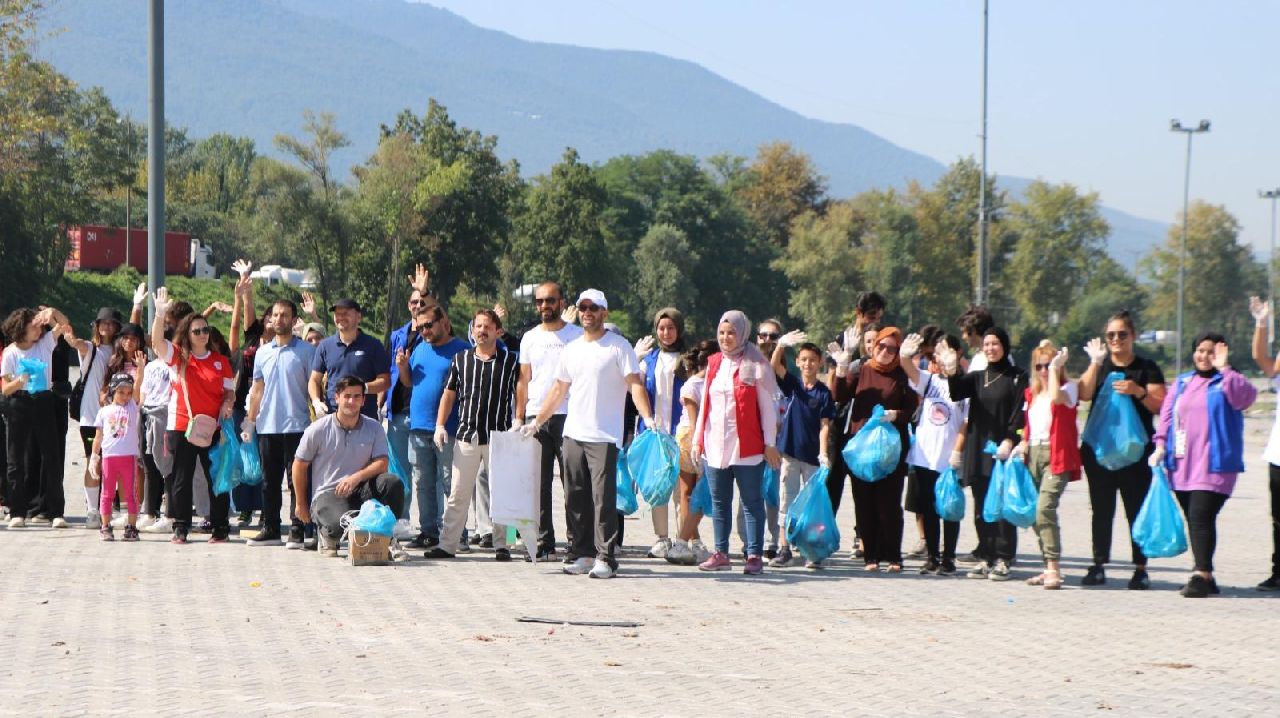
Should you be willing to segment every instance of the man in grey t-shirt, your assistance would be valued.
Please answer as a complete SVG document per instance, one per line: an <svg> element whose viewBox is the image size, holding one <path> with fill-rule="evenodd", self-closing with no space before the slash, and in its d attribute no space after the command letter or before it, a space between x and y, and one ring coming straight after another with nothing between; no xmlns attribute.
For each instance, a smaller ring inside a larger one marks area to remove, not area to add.
<svg viewBox="0 0 1280 718"><path fill-rule="evenodd" d="M376 499L400 516L404 500L404 488L399 478L388 472L388 447L385 433L377 422L361 414L365 399L365 383L356 376L341 378L335 388L336 412L322 417L306 428L296 452L292 470L297 517L304 523L314 519L319 526L321 555L336 556L343 530L339 520L346 511L359 509L365 500ZM316 484L314 499L310 486L312 477Z"/></svg>

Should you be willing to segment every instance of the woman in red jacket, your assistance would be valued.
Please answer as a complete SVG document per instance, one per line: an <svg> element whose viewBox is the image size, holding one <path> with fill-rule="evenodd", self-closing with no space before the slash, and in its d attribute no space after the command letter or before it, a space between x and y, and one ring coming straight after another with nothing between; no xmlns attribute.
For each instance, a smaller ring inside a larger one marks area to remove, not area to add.
<svg viewBox="0 0 1280 718"><path fill-rule="evenodd" d="M1028 585L1037 585L1052 590L1059 589L1063 583L1059 562L1061 551L1061 535L1058 517L1059 501L1068 483L1079 479L1081 463L1077 425L1078 386L1068 378L1065 372L1068 349L1057 350L1050 340L1044 340L1032 353L1032 374L1030 386L1025 390L1025 429L1023 438L1016 451L1026 462L1039 493L1034 529L1038 537L1046 569L1043 573L1027 580Z"/></svg>

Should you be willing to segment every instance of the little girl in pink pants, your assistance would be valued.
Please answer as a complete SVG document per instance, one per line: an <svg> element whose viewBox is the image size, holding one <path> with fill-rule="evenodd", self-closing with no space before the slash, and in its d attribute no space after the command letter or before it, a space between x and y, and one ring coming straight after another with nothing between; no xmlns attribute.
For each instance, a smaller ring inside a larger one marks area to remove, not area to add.
<svg viewBox="0 0 1280 718"><path fill-rule="evenodd" d="M99 470L102 480L100 507L102 518L101 536L103 541L115 541L110 522L113 499L118 485L121 493L127 499L128 519L123 541L137 541L139 537L136 522L138 503L134 488L134 481L139 452L139 410L133 397L135 384L129 373L116 373L109 379L107 392L110 402L98 412L94 425L97 429L93 445L93 467Z"/></svg>

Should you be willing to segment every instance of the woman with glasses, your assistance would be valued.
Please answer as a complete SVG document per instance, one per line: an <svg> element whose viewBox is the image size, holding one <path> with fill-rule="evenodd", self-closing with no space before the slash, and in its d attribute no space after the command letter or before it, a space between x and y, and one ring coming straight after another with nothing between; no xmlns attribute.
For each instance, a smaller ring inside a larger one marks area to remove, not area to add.
<svg viewBox="0 0 1280 718"><path fill-rule="evenodd" d="M965 429L962 474L972 491L974 523L979 537L978 562L968 574L969 578L1002 581L1010 579L1010 567L1016 552L1016 528L1006 521L988 522L984 520L982 509L991 480L993 460L1008 460L1024 423L1023 404L1028 375L1009 360L1009 336L999 327L990 327L982 335L981 350L985 364L983 368L959 375L959 354L947 345L937 346L935 355L948 381L950 396L953 401L969 399L968 421ZM989 441L998 445L994 457L983 450Z"/></svg>
<svg viewBox="0 0 1280 718"><path fill-rule="evenodd" d="M854 436L863 428L877 404L885 409L885 419L894 424L900 434L901 448L896 466L888 476L873 483L854 476L852 483L856 520L862 540L866 571L879 571L881 563L886 563L890 573L900 573L902 569L901 547L903 528L902 500L906 469L905 459L910 446L908 427L919 400L900 361L902 334L896 327L886 327L875 335L871 352L856 374L849 371L849 354L832 346L832 355L837 360L836 382L832 389L835 400L851 400L849 435Z"/></svg>
<svg viewBox="0 0 1280 718"><path fill-rule="evenodd" d="M1132 402L1149 437L1154 435L1154 413L1159 411L1166 393L1165 380L1160 367L1154 362L1135 353L1136 328L1128 311L1121 311L1110 318L1105 329L1105 341L1095 337L1084 347L1092 362L1079 381L1080 399L1086 401L1094 400L1102 382L1114 372L1120 372L1124 378L1112 383L1111 389L1119 399ZM1107 469L1098 462L1093 447L1086 443L1081 446L1081 460L1087 477L1092 515L1092 541L1093 563L1080 583L1087 586L1106 584L1104 564L1109 563L1117 492L1121 497L1130 529L1144 501L1151 482L1151 469L1142 458L1120 469ZM1135 569L1128 585L1129 590L1145 590L1151 584L1146 570L1147 560L1136 543L1131 541L1131 554ZM1149 456L1155 445L1149 440L1143 459ZM1084 433L1089 434L1089 422L1101 414L1091 414Z"/></svg>
<svg viewBox="0 0 1280 718"><path fill-rule="evenodd" d="M192 513L192 489L197 459L209 478L209 495L212 533L208 543L225 543L229 538L229 494L214 495L209 448L219 443L218 431L214 430L210 442L189 440L198 432L199 424L193 427L193 418L202 416L218 420L231 418L235 394L232 368L229 358L213 349L212 328L203 315L191 314L183 318L174 329L172 342L165 338L165 316L170 304L167 288L161 287L155 293L155 318L152 328L152 345L158 359L171 365L176 378L168 414L167 445L174 462L171 477L168 481L168 511L173 521L173 544L186 544Z"/></svg>
<svg viewBox="0 0 1280 718"><path fill-rule="evenodd" d="M850 431L850 418L851 401L842 401L836 398L836 414L829 437L828 453L831 463L827 480L827 488L834 512L838 514L846 480L851 477L849 470L843 459L842 450L852 435ZM857 376L865 359L871 355L877 336L883 327L879 323L872 321L855 328L846 329L841 343L849 357L848 375ZM856 559L865 557L855 517L854 535L852 556ZM827 387L833 387L837 383L836 366L832 366L826 377ZM834 342L827 347L834 362L835 354L830 352Z"/></svg>

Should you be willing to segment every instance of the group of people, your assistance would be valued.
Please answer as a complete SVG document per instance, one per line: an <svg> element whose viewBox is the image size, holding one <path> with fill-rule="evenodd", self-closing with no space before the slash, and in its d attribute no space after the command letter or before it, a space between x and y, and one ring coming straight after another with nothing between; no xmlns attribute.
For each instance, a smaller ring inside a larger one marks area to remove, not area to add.
<svg viewBox="0 0 1280 718"><path fill-rule="evenodd" d="M711 339L692 341L676 307L656 312L651 334L632 344L608 321L609 299L598 289L583 290L572 303L559 283L543 282L533 292L538 322L518 337L504 329L502 306L475 311L464 331L456 331L421 265L410 278L409 320L384 343L360 330L362 306L346 298L329 307L336 331L328 335L308 296L303 305L278 299L258 318L247 264L240 263L233 308L215 304L202 314L158 288L149 332L139 327L148 292L139 286L129 322L112 308L102 308L84 340L54 308L13 310L3 322L4 503L12 530L40 521L64 529L63 438L73 418L84 444L86 521L107 540L139 540L139 530L168 533L177 545L204 530L213 544L230 540L233 505L243 526L262 515L249 546L287 545L337 556L347 514L373 498L389 508L408 532L392 545L398 559L415 547L429 559L448 560L478 544L511 561L510 529L489 520L489 445L495 433L517 431L539 443L538 526L520 536L538 560L563 559L565 573L610 579L624 535L615 480L619 455L639 431L664 432L679 446L679 476L670 504L651 507L655 541L647 556L712 572L732 569L730 543L736 518L745 574L790 566L798 557L780 527L804 484L820 476L837 511L849 482L856 516L853 554L868 571L903 572L905 513L914 513L923 574L954 575L963 561L969 578L1008 581L1015 561L1018 530L1005 520L986 521L982 509L998 461L1024 461L1038 492L1034 527L1044 566L1026 583L1053 590L1064 585L1058 505L1069 483L1087 477L1092 516L1092 565L1079 582L1089 587L1106 583L1117 494L1132 526L1152 483L1153 467L1163 467L1186 518L1195 569L1182 594L1198 598L1219 592L1213 573L1217 518L1243 469L1243 413L1257 397L1253 385L1232 367L1225 338L1208 332L1194 341L1193 368L1168 385L1159 365L1135 352L1136 328L1129 314L1120 311L1084 349L1090 365L1077 380L1068 375L1068 350L1041 341L1024 370L1011 356L1010 340L983 306L971 306L957 321L960 337L931 324L909 333L885 323L885 301L873 291L859 297L852 326L824 348L772 318L753 325L742 311L724 312ZM1090 438L1108 430L1097 411L1079 432L1078 404L1100 397L1132 403L1147 435L1143 454L1126 465L1100 461ZM901 452L887 477L860 477L846 465L841 449L880 413L900 437ZM210 454L228 425L258 448L264 481L215 492ZM939 517L934 487L950 471L971 491L977 549L958 558L960 523ZM1264 455L1270 464L1275 549L1271 574L1258 589L1280 590L1280 415ZM1254 360L1280 386L1280 357L1271 357L1266 334L1270 306L1254 298ZM704 544L692 498L700 479L710 485L713 545ZM1150 587L1147 559L1132 541L1130 590ZM554 526L553 485L562 480L566 537L558 543ZM207 318L219 309L233 313L230 336L224 339ZM776 474L781 495L773 507L765 497L766 471ZM81 379L72 387L66 380L67 355L78 359ZM283 527L285 483L292 493Z"/></svg>

